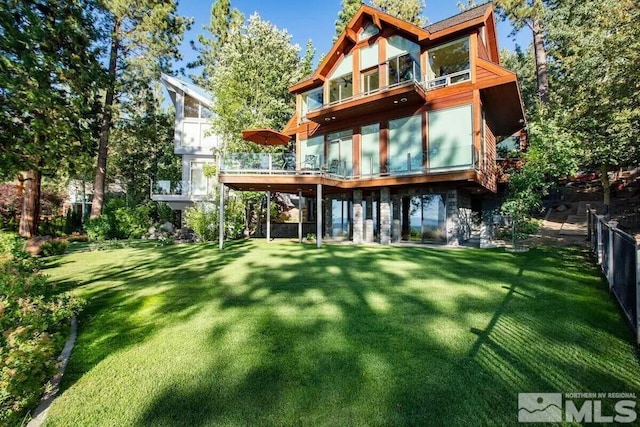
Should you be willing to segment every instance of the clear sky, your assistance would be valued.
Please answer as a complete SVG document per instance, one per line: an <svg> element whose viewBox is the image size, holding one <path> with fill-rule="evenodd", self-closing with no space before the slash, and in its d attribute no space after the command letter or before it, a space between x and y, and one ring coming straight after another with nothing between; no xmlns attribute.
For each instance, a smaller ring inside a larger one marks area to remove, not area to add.
<svg viewBox="0 0 640 427"><path fill-rule="evenodd" d="M232 0L232 6L238 9L247 17L256 12L265 20L269 21L280 29L287 29L293 38L293 42L299 44L303 53L305 47L308 40L312 40L316 49L316 60L331 48L335 30L335 22L341 7L341 0L320 0L312 1L290 0ZM182 15L194 18L194 24L191 29L186 35L181 51L185 59L178 67L183 67L186 63L195 58L195 53L188 43L192 40L197 42L197 36L204 32L203 26L209 23L211 7L213 0L180 0L178 11ZM458 0L426 0L426 5L424 13L431 24L459 13L457 6ZM499 49L505 48L514 49L517 42L524 48L531 42L531 34L526 28L519 32L515 41L509 35L512 29L509 22L498 22Z"/></svg>

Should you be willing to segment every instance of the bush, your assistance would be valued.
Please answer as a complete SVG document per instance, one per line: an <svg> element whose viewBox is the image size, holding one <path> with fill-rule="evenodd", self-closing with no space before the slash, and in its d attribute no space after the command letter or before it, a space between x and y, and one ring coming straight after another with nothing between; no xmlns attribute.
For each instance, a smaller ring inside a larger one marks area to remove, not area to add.
<svg viewBox="0 0 640 427"><path fill-rule="evenodd" d="M51 286L40 272L40 261L23 255L0 264L0 425L19 425L27 411L36 404L44 390L45 385L55 372L56 357L63 345L68 328L68 321L80 306L79 301L67 294L57 295L55 287Z"/></svg>
<svg viewBox="0 0 640 427"><path fill-rule="evenodd" d="M193 229L195 235L199 241L211 241L215 239L217 235L217 217L215 205L202 203L189 208L184 211L184 215L185 223L189 228Z"/></svg>
<svg viewBox="0 0 640 427"><path fill-rule="evenodd" d="M19 237L17 233L0 231L0 254L5 256L13 254L18 250L22 249L24 242Z"/></svg>
<svg viewBox="0 0 640 427"><path fill-rule="evenodd" d="M114 225L112 219L108 216L104 215L97 218L91 218L86 221L85 222L84 226L87 233L87 236L90 241L102 241L113 238L114 232Z"/></svg>
<svg viewBox="0 0 640 427"><path fill-rule="evenodd" d="M41 248L43 257L46 257L59 255L63 255L65 253L68 246L68 242L64 240L53 240L43 243Z"/></svg>

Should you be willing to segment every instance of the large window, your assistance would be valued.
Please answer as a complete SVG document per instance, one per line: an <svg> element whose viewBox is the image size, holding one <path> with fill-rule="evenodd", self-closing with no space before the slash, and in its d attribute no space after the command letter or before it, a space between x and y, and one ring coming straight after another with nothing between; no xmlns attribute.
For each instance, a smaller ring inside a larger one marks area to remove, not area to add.
<svg viewBox="0 0 640 427"><path fill-rule="evenodd" d="M185 94L183 102L183 110L185 118L208 119L212 117L212 113L207 107L203 105L198 101L190 96Z"/></svg>
<svg viewBox="0 0 640 427"><path fill-rule="evenodd" d="M314 111L322 108L323 104L323 89L324 88L320 87L307 92L302 95L302 117L305 117L308 112Z"/></svg>
<svg viewBox="0 0 640 427"><path fill-rule="evenodd" d="M429 87L435 87L444 86L450 84L456 83L470 79L470 68L469 37L457 40L432 48L428 49L429 69Z"/></svg>
<svg viewBox="0 0 640 427"><path fill-rule="evenodd" d="M324 136L320 135L300 142L300 157L301 167L304 168L319 169L324 157Z"/></svg>
<svg viewBox="0 0 640 427"><path fill-rule="evenodd" d="M329 102L331 103L343 101L352 97L353 95L353 74L349 73L332 80L329 83Z"/></svg>
<svg viewBox="0 0 640 427"><path fill-rule="evenodd" d="M431 193L411 198L409 210L410 222L410 235L412 241L429 242L431 241L438 242L446 241L446 217L445 194Z"/></svg>
<svg viewBox="0 0 640 427"><path fill-rule="evenodd" d="M457 107L428 112L429 162L429 168L434 169L467 168L472 167L473 151L472 105L465 105Z"/></svg>
<svg viewBox="0 0 640 427"><path fill-rule="evenodd" d="M412 171L422 171L422 165L423 153L422 146L422 116L418 115L389 121L389 173L404 173Z"/></svg>
<svg viewBox="0 0 640 427"><path fill-rule="evenodd" d="M329 85L329 103L340 102L352 97L353 95L353 58L351 54L345 56L333 71L330 77L328 85Z"/></svg>
<svg viewBox="0 0 640 427"><path fill-rule="evenodd" d="M373 125L363 126L361 132L361 154L360 165L361 175L364 177L371 175L380 174L380 124L371 124Z"/></svg>
<svg viewBox="0 0 640 427"><path fill-rule="evenodd" d="M329 173L349 177L353 175L353 154L352 131L349 130L330 134L327 137L328 150L327 165Z"/></svg>
<svg viewBox="0 0 640 427"><path fill-rule="evenodd" d="M387 57L389 68L389 74L388 79L389 85L392 85L414 80L421 81L420 58L420 46L413 42L397 35L388 38L387 51Z"/></svg>
<svg viewBox="0 0 640 427"><path fill-rule="evenodd" d="M207 162L200 162L192 161L190 164L190 187L192 195L206 195L209 190L209 179L205 176L204 172L204 168Z"/></svg>
<svg viewBox="0 0 640 427"><path fill-rule="evenodd" d="M361 75L362 81L362 93L367 94L374 92L378 90L380 86L379 72L378 68L377 68L364 72L363 71Z"/></svg>

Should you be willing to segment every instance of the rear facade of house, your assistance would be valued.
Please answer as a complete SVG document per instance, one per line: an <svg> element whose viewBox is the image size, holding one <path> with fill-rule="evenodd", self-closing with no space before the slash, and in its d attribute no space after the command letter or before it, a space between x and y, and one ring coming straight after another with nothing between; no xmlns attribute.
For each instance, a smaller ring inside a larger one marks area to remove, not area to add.
<svg viewBox="0 0 640 427"><path fill-rule="evenodd" d="M450 245L461 244L470 238L473 219L487 221L495 204L499 181L496 159L496 141L521 132L526 123L516 75L500 65L493 5L488 3L422 29L367 6L362 6L314 73L289 89L296 95L296 112L282 132L291 138L296 163L284 161L269 153L262 161L245 161L241 153L227 153L220 163L219 183L238 191L272 191L302 195L306 200L303 222L316 222L319 237L386 244L398 241L437 242Z"/></svg>

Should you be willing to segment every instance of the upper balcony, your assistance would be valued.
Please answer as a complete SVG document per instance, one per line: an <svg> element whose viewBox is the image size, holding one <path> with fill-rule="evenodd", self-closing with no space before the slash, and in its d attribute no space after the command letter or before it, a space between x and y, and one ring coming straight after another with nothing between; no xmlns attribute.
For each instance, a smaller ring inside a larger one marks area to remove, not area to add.
<svg viewBox="0 0 640 427"><path fill-rule="evenodd" d="M322 92L312 91L304 96L303 103L303 110L307 119L320 124L325 124L338 118L342 120L392 109L400 104L408 105L426 102L426 95L419 64L408 55L404 55L385 62L370 70L361 73L360 92L353 94L352 74L333 79L328 84L329 99L325 103ZM380 85L382 74L385 74L387 85Z"/></svg>

